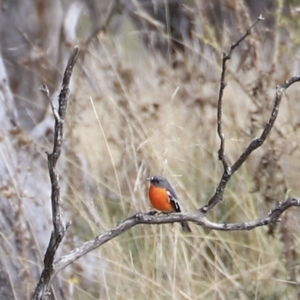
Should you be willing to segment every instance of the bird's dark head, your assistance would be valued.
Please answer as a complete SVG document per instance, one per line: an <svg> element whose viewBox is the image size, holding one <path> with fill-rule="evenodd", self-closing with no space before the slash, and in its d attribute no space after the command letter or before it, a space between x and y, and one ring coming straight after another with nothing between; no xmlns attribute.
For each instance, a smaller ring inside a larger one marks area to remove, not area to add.
<svg viewBox="0 0 300 300"><path fill-rule="evenodd" d="M165 185L167 181L165 178L159 175L156 175L152 176L146 179L149 181L149 182L155 186L156 186L160 187Z"/></svg>

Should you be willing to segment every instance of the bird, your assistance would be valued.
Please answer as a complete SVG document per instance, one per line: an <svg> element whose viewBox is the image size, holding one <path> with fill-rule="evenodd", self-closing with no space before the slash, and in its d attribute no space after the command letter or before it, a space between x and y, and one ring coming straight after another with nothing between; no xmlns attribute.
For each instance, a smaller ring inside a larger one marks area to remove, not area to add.
<svg viewBox="0 0 300 300"><path fill-rule="evenodd" d="M170 184L167 179L159 175L155 175L146 179L150 182L149 192L148 193L150 202L154 208L160 211L165 212L181 212L181 208L175 191ZM191 232L190 228L186 221L179 222L180 223L184 232Z"/></svg>

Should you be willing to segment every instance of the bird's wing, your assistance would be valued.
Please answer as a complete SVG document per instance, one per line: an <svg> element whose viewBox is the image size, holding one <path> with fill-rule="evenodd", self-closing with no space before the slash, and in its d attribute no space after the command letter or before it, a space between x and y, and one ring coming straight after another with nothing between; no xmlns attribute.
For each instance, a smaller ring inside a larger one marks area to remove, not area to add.
<svg viewBox="0 0 300 300"><path fill-rule="evenodd" d="M179 202L172 194L170 191L167 191L167 192L169 199L170 204L171 204L176 212L181 212L181 210Z"/></svg>

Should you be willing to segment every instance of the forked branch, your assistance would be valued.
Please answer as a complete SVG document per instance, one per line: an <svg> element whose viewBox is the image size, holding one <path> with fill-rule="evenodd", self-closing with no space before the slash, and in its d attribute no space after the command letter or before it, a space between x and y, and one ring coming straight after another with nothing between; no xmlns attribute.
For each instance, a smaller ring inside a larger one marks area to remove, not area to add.
<svg viewBox="0 0 300 300"><path fill-rule="evenodd" d="M285 82L281 85L276 87L276 92L275 99L272 111L269 119L260 137L254 139L240 156L237 160L230 168L230 172L227 172L225 168L221 179L215 193L211 199L209 200L208 204L201 208L201 211L205 213L212 209L216 204L222 201L224 192L227 184L232 176L242 165L247 159L252 152L258 148L264 143L268 136L277 118L282 97L284 91L294 83L300 81L300 76L296 76L291 78Z"/></svg>
<svg viewBox="0 0 300 300"><path fill-rule="evenodd" d="M290 207L300 207L300 200L295 198L288 198L285 202L281 203L275 208L272 210L265 216L253 221L238 223L217 223L209 221L206 217L205 214L198 211L186 213L180 213L160 214L154 215L151 213L136 214L125 220L115 227L108 231L98 236L94 239L86 242L82 245L72 250L69 254L62 257L55 262L54 272L57 273L67 266L86 254L102 245L133 227L139 224L161 224L185 221L189 221L209 229L224 231L250 230L262 226L268 225L268 224L280 221L281 214Z"/></svg>
<svg viewBox="0 0 300 300"><path fill-rule="evenodd" d="M226 85L225 83L226 65L227 60L230 59L233 51L251 32L251 29L260 21L264 19L260 15L257 20L253 23L247 31L237 42L232 45L228 54L223 54L221 77L217 111L217 130L220 141L220 147L218 153L219 158L222 162L224 169L223 174L215 193L208 202L209 203L201 208L201 212L206 213L210 210L223 199L224 192L231 177L242 165L253 151L260 147L266 140L276 120L279 111L279 107L283 93L288 87L294 83L300 81L299 76L292 77L280 86L277 86L276 91L275 99L272 111L269 119L260 137L254 139L240 156L234 164L230 166L225 155L225 138L222 129L222 116L223 96L223 92Z"/></svg>
<svg viewBox="0 0 300 300"><path fill-rule="evenodd" d="M228 53L223 52L222 67L219 92L218 98L217 113L217 132L220 139L220 147L218 151L218 156L219 160L221 160L224 168L224 172L225 172L229 175L231 174L231 170L229 166L229 164L225 155L225 136L223 132L222 118L223 96L224 90L227 84L225 81L226 69L226 64L229 59L231 59L231 56L236 47L238 47L242 41L246 39L247 36L251 34L251 31L254 26L260 21L264 20L264 18L260 15L255 22L251 25L243 36L236 42L232 44Z"/></svg>

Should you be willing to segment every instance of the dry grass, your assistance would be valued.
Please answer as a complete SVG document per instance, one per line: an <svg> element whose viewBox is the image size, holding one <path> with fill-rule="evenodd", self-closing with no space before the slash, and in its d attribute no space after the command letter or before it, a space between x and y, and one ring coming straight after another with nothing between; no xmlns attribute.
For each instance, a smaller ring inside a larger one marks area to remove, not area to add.
<svg viewBox="0 0 300 300"><path fill-rule="evenodd" d="M174 69L157 54L149 53L138 42L136 32L126 23L126 29L121 38L102 40L99 48L91 48L86 62L97 85L98 93L92 90L82 74L78 74L76 98L71 105L68 117L70 160L69 168L73 175L63 177L69 188L66 206L72 216L73 228L80 240L86 240L112 227L122 220L138 211L147 211L151 209L147 198L145 177L152 174L165 174L175 187L185 211L194 210L205 204L213 192L221 174L221 166L217 160L218 140L216 134L216 107L220 59L210 61L211 73L216 80L207 80L195 55L184 59L181 67ZM96 299L296 299L296 286L289 280L290 273L282 239L283 231L279 225L270 236L267 228L258 228L250 232L224 232L208 231L192 225L192 234L188 235L182 233L178 224L156 226L138 226L100 248L81 260L72 267L72 275L63 274L70 291L69 299ZM209 217L220 222L238 222L254 219L265 213L278 201L282 200L287 190L297 195L299 160L298 134L297 129L299 112L296 95L298 88L294 87L287 93L288 99L282 105L279 118L266 146L253 154L249 161L232 179L225 194L225 200L210 213ZM227 142L226 151L230 161L234 161L248 143L262 128L269 114L276 83L281 83L288 78L274 73L270 76L264 76L266 67L262 61L257 61L256 69L229 71L227 79L230 83L224 94L224 122ZM295 234L300 230L296 213L286 212L294 225L288 228ZM274 149L278 150L275 156L268 155L262 173L260 158ZM275 166L281 166L280 173L284 175L279 184L281 189L277 193L278 181L274 170ZM265 193L267 185L269 189L276 191L270 201L266 201ZM299 250L299 240L294 234L293 247ZM276 61L275 71L281 68L280 61ZM256 42L256 34L249 41ZM291 56L289 60L291 65L295 59ZM83 167L82 161L87 161L87 166ZM256 180L262 184L257 188ZM251 96L255 90L258 96Z"/></svg>

